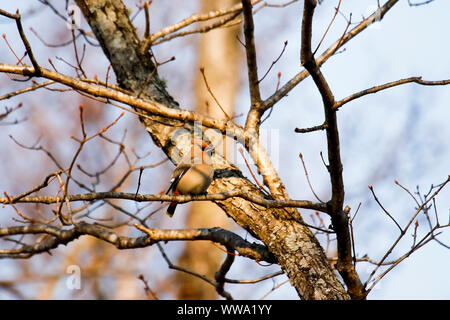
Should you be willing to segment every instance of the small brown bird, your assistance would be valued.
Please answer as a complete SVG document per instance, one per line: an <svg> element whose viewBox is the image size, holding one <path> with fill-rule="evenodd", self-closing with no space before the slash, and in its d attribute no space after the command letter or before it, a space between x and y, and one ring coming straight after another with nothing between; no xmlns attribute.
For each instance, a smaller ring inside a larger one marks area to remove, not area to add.
<svg viewBox="0 0 450 320"><path fill-rule="evenodd" d="M192 148L193 156L190 156L187 160L182 160L174 170L172 175L171 182L166 194L172 193L174 195L197 195L206 193L207 190L213 179L214 173L214 169L211 164L211 156L212 146L203 141L202 141L201 145L195 143ZM171 202L166 213L168 216L172 217L175 211L177 204L176 202Z"/></svg>

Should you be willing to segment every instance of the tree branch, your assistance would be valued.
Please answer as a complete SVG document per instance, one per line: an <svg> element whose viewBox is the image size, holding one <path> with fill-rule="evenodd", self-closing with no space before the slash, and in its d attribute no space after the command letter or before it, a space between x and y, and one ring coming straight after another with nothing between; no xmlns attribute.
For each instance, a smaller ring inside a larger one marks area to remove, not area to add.
<svg viewBox="0 0 450 320"><path fill-rule="evenodd" d="M242 4L244 17L244 25L245 47L247 59L248 74L251 102L252 106L259 104L261 100L258 77L257 66L257 61L255 44L254 33L254 25L253 18L252 5L250 0L242 0Z"/></svg>
<svg viewBox="0 0 450 320"><path fill-rule="evenodd" d="M381 7L371 15L345 34L335 42L316 59L316 63L318 67L322 66L327 60L337 52L337 50L360 33L369 27L370 25L383 19L384 15L400 0L389 0ZM261 108L263 112L274 106L276 103L284 97L303 80L309 76L308 70L302 70L271 96L263 102Z"/></svg>
<svg viewBox="0 0 450 320"><path fill-rule="evenodd" d="M232 122L219 120L193 112L185 110L171 108L158 102L145 99L136 98L132 93L125 93L124 89L121 91L96 84L94 79L89 83L80 79L70 77L60 73L42 68L39 76L68 86L74 89L96 97L100 97L112 100L126 104L137 109L145 111L151 114L185 122L200 122L207 127L216 129L223 133L228 132L236 135L237 137L242 136L242 130L236 127ZM0 64L0 72L31 76L35 75L34 69L27 66L20 66L4 64Z"/></svg>
<svg viewBox="0 0 450 320"><path fill-rule="evenodd" d="M234 248L230 246L226 246L227 251L227 255L219 270L220 271L217 271L215 275L215 279L218 285L217 285L216 289L219 294L223 296L225 291L224 289L224 285L226 281L225 275L226 277L226 275L229 271L235 259ZM232 300L232 299L231 295L226 295L227 300Z"/></svg>
<svg viewBox="0 0 450 320"><path fill-rule="evenodd" d="M331 182L332 192L331 198L327 205L328 205L333 227L336 232L338 247L338 259L337 268L344 280L348 288L348 292L353 299L361 299L365 298L364 287L357 273L353 264L351 245L351 238L349 230L349 223L348 212L343 209L344 199L344 186L342 172L343 168L340 155L340 145L336 113L333 109L335 102L334 96L314 57L311 47L312 29L312 23L316 0L305 0L303 14L301 38L301 62L312 77L321 95L324 107L325 117L328 154L329 163L328 168Z"/></svg>
<svg viewBox="0 0 450 320"><path fill-rule="evenodd" d="M242 4L237 4L229 8L213 11L203 14L195 14L188 17L179 22L164 28L152 34L144 39L141 44L143 52L147 51L151 45L155 44L155 41L159 39L166 41L169 35L196 22L201 22L210 20L232 14L233 18L236 16L235 13L239 14L242 10ZM263 0L256 0L251 3L256 4Z"/></svg>
<svg viewBox="0 0 450 320"><path fill-rule="evenodd" d="M33 224L26 226L20 226L0 228L0 237L16 235L37 234L46 234L53 237L33 245L25 245L18 249L4 250L0 250L0 257L7 257L26 258L32 255L48 251L55 248L61 244L65 245L83 235L89 235L109 243L115 246L119 249L129 249L146 247L162 241L209 240L229 247L236 251L241 255L259 261L265 261L271 263L275 263L276 261L273 255L262 245L248 242L239 236L229 231L219 228L185 229L175 230L149 229L139 225L134 225L140 230L147 234L146 236L134 237L121 236L103 227L83 222L77 222L72 229L61 229L54 226L42 224Z"/></svg>
<svg viewBox="0 0 450 320"><path fill-rule="evenodd" d="M30 197L26 195L41 189L48 184L48 179L55 175L53 174L47 177L45 182L32 190L16 197L10 196L9 199L5 197L0 197L0 203L6 204L17 203L37 203L48 204L59 203L65 199L71 202L82 201L92 201L108 199L119 199L130 200L140 202L148 202L155 201L185 203L192 201L221 201L237 197L241 198L266 208L295 208L295 207L307 209L317 210L325 213L328 207L324 204L318 203L306 200L278 200L266 199L244 191L238 190L233 190L215 194L197 195L157 195L149 194L145 195L133 193L115 192L97 192L81 194L63 196L44 196Z"/></svg>
<svg viewBox="0 0 450 320"><path fill-rule="evenodd" d="M12 14L0 9L0 15L2 15L15 20L19 34L24 45L28 56L33 66L34 70L32 74L29 76L40 76L40 67L35 58L30 45L26 36L23 29L21 21L21 17L18 10L17 10L16 14Z"/></svg>
<svg viewBox="0 0 450 320"><path fill-rule="evenodd" d="M376 93L383 90L397 86L409 83L416 83L421 85L430 86L437 86L446 85L450 84L450 79L446 80L431 81L423 80L422 81L422 77L411 77L407 78L394 81L381 85L372 87L361 91L351 95L341 100L336 102L333 107L334 111L338 109L345 104L349 102L364 96L370 94Z"/></svg>

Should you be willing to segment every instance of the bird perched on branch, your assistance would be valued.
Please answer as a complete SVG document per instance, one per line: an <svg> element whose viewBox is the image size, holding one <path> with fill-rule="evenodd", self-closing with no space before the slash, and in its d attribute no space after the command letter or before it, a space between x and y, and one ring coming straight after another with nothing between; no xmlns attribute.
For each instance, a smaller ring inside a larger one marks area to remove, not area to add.
<svg viewBox="0 0 450 320"><path fill-rule="evenodd" d="M174 170L172 175L171 182L166 194L180 195L198 195L206 193L207 190L213 179L214 173L214 169L211 163L211 154L213 147L202 140L201 143L194 143L191 149L191 154L184 158L177 166ZM172 217L175 211L177 204L176 202L171 202L166 213L170 217Z"/></svg>

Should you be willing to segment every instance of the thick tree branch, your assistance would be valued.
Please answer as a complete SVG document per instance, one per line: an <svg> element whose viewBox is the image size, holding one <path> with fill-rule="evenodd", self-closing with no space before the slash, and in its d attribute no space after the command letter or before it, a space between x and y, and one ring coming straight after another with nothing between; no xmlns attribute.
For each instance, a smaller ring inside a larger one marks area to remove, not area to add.
<svg viewBox="0 0 450 320"><path fill-rule="evenodd" d="M182 122L200 122L206 127L216 129L224 133L228 132L234 134L238 137L242 135L242 130L238 129L231 121L225 121L219 120L190 111L186 110L171 108L159 102L138 98L133 94L96 84L94 80L89 82L77 78L73 78L60 73L43 68L41 68L40 76L58 83L66 85L78 91L97 97L101 97L123 103L135 108L146 112L150 114L164 117L168 119L178 120ZM35 75L34 68L27 66L20 66L4 64L0 64L0 72L31 76Z"/></svg>
<svg viewBox="0 0 450 320"><path fill-rule="evenodd" d="M342 211L344 198L344 187L342 175L342 163L340 157L340 146L337 122L336 113L333 109L335 102L334 96L327 82L320 69L317 65L311 49L312 25L312 21L314 10L316 4L316 0L305 0L302 24L302 35L301 58L301 62L311 75L322 97L325 113L325 118L328 149L329 170L332 188L332 198L329 204L331 207L331 214Z"/></svg>
<svg viewBox="0 0 450 320"><path fill-rule="evenodd" d="M257 60L255 43L254 32L254 25L253 18L252 5L250 0L242 0L242 4L244 17L244 26L245 48L247 59L247 63L249 83L250 94L251 102L252 106L259 104L261 101L258 76L257 65Z"/></svg>
<svg viewBox="0 0 450 320"><path fill-rule="evenodd" d="M235 259L235 257L234 248L230 246L226 246L227 254L227 255L219 270L220 271L217 271L215 275L215 279L217 283L218 284L216 288L217 292L221 295L223 295L224 291L224 287L226 280L225 276L229 271ZM225 297L228 299L226 300L232 300L231 296L229 295Z"/></svg>
<svg viewBox="0 0 450 320"><path fill-rule="evenodd" d="M54 226L42 224L33 224L26 226L18 226L14 227L0 228L0 238L6 236L33 234L46 234L52 237L32 245L25 245L16 249L6 249L0 250L0 257L10 257L25 258L35 254L48 251L55 248L61 244L65 245L83 235L89 235L109 243L115 246L119 249L129 249L147 247L162 241L209 240L227 246L237 251L241 255L259 261L265 261L271 263L275 263L276 261L273 255L262 245L248 242L239 236L229 231L220 228L186 229L173 230L149 229L139 225L135 226L146 234L146 236L134 237L121 236L116 233L98 225L89 224L84 222L79 222L70 229L62 229Z"/></svg>
<svg viewBox="0 0 450 320"><path fill-rule="evenodd" d="M251 105L250 110L247 116L245 127L247 131L252 131L257 135L259 131L259 126L261 119L262 113L260 113L261 97L259 83L255 42L254 33L254 23L253 18L252 5L250 0L242 0L242 4L244 17L244 27L245 47L247 63L250 97Z"/></svg>

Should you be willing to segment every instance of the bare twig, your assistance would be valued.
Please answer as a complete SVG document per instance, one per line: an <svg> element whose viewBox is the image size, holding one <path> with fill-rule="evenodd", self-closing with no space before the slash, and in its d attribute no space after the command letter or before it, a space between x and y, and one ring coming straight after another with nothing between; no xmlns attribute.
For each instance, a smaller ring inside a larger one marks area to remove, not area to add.
<svg viewBox="0 0 450 320"><path fill-rule="evenodd" d="M420 2L414 3L410 1L412 0L408 0L409 7L410 6L420 6L428 4L434 1L435 0L427 0Z"/></svg>
<svg viewBox="0 0 450 320"><path fill-rule="evenodd" d="M228 27L234 25L235 18L239 16L240 12L236 12L228 16L226 16L219 20L208 25L203 26L192 30L182 31L170 34L164 37L155 40L151 45L157 45L164 42L177 38L182 37L189 35L202 33L206 33L212 30L214 30L220 27Z"/></svg>
<svg viewBox="0 0 450 320"><path fill-rule="evenodd" d="M135 195L136 197L138 193L140 188L141 182L142 172L143 174L144 168L142 166L139 168L139 172L138 183Z"/></svg>
<svg viewBox="0 0 450 320"><path fill-rule="evenodd" d="M85 50L85 46L83 46L83 55L80 59L78 52L77 45L76 46L77 37L75 36L75 32L72 28L71 31L73 45L75 56L78 68L78 71L79 69L81 73L83 78L87 78L86 74L82 66L82 61L84 56Z"/></svg>
<svg viewBox="0 0 450 320"><path fill-rule="evenodd" d="M146 294L148 298L154 300L158 300L158 296L157 295L150 287L147 280L145 279L143 274L140 274L138 277L138 279L142 281L144 285L144 289Z"/></svg>
<svg viewBox="0 0 450 320"><path fill-rule="evenodd" d="M258 83L262 82L264 79L266 77L273 67L280 59L285 51L286 48L288 44L288 43L287 39L284 43L283 48L279 56L273 61L272 62L270 66L266 72L260 80L258 80ZM279 84L278 83L276 91L278 90L278 88Z"/></svg>
<svg viewBox="0 0 450 320"><path fill-rule="evenodd" d="M355 213L351 219L349 221L350 230L351 234L352 252L353 260L353 264L356 266L357 259L356 258L355 242L354 237L353 225L353 221L356 217L357 213L358 213L361 206L361 204L360 202Z"/></svg>
<svg viewBox="0 0 450 320"><path fill-rule="evenodd" d="M422 77L412 77L403 79L391 82L364 90L351 95L335 103L332 109L337 109L349 102L369 94L371 94L390 88L404 84L411 83L416 83L421 85L430 86L439 86L446 85L450 84L450 79L446 80L430 81L422 80Z"/></svg>
<svg viewBox="0 0 450 320"><path fill-rule="evenodd" d="M146 20L145 27L144 38L148 38L150 34L150 21L149 6L149 2L151 5L152 0L150 1L145 1L144 4L145 22Z"/></svg>
<svg viewBox="0 0 450 320"><path fill-rule="evenodd" d="M262 300L266 298L267 298L267 296L277 289L281 287L283 285L289 282L289 280L284 280L286 281L283 281L277 284L274 281L274 284L272 288L265 294L258 300Z"/></svg>
<svg viewBox="0 0 450 320"><path fill-rule="evenodd" d="M410 190L402 185L396 180L394 180L394 183L400 187L401 188L408 193L415 202L418 205L416 206L420 206L420 204L418 200L416 198L411 192Z"/></svg>
<svg viewBox="0 0 450 320"><path fill-rule="evenodd" d="M332 56L344 45L371 25L376 22L380 21L385 15L399 0L389 0L371 15L362 21L356 26L349 31L345 30L343 36L336 41L315 60L318 67L319 67L323 64ZM284 97L302 81L310 75L307 70L302 70L284 85L275 93L264 101L261 107L263 110L267 110ZM346 30L351 25L347 24Z"/></svg>
<svg viewBox="0 0 450 320"><path fill-rule="evenodd" d="M12 108L5 107L5 111L4 113L0 113L0 121L1 121L7 117L13 112L21 108L23 105L24 104L20 103L18 105Z"/></svg>
<svg viewBox="0 0 450 320"><path fill-rule="evenodd" d="M217 98L216 98L209 85L206 77L204 68L202 67L201 66L200 71L201 73L206 87L208 92L211 96L217 105L221 110L225 116L227 120L228 120L232 121L237 127L237 125L221 105Z"/></svg>
<svg viewBox="0 0 450 320"><path fill-rule="evenodd" d="M260 184L260 183L254 174L245 156L244 151L242 147L239 147L238 150L244 160L245 163L248 169L251 174L253 179L258 186L259 189L264 193L268 195L270 195L270 192L265 189L263 185Z"/></svg>
<svg viewBox="0 0 450 320"><path fill-rule="evenodd" d="M368 187L372 193L373 196L375 200L380 207L386 214L395 224L399 229L401 234L402 233L404 232L404 231L394 218L392 216L384 207L379 200L375 194L374 189L373 191L373 186L369 185Z"/></svg>
<svg viewBox="0 0 450 320"><path fill-rule="evenodd" d="M156 40L161 38L166 39L171 34L194 23L199 22L205 21L221 17L232 14L233 18L237 16L242 10L242 4L238 4L230 8L214 11L204 14L195 14L177 23L167 27L145 38L141 45L142 52L147 51L151 45L156 44ZM251 2L254 4L263 1L261 0Z"/></svg>
<svg viewBox="0 0 450 320"><path fill-rule="evenodd" d="M284 273L283 271L279 271L262 277L257 279L249 280L238 280L225 278L225 282L229 283L246 284L252 284L256 283L269 279L273 278L280 275L283 275Z"/></svg>
<svg viewBox="0 0 450 320"><path fill-rule="evenodd" d="M30 26L30 31L46 46L51 48L62 47L72 44L72 43L74 40L72 37L70 40L57 44L55 44L49 43L42 38L37 31L36 31L31 27ZM77 38L81 36L82 34L83 33L78 33L78 35L74 38Z"/></svg>
<svg viewBox="0 0 450 320"><path fill-rule="evenodd" d="M32 86L12 92L6 94L2 96L0 96L0 101L2 100L6 100L18 95L36 90L50 85L56 83L53 81L47 81L41 84L35 83L34 82Z"/></svg>
<svg viewBox="0 0 450 320"><path fill-rule="evenodd" d="M294 132L295 131L297 133L306 133L313 132L321 130L323 130L327 129L328 126L325 122L324 124L312 127L306 128L295 128Z"/></svg>
<svg viewBox="0 0 450 320"><path fill-rule="evenodd" d="M299 153L299 156L301 160L303 168L304 168L305 175L310 189L313 194L319 202L324 203L317 195L314 190L309 179L308 171L307 171L305 163L303 157L302 153Z"/></svg>
<svg viewBox="0 0 450 320"><path fill-rule="evenodd" d="M25 34L22 25L21 21L21 17L18 10L17 10L16 14L12 14L0 9L0 15L2 15L15 20L19 34L25 47L28 56L32 64L34 69L32 73L27 75L32 76L41 76L40 67L35 58L32 51L31 47Z"/></svg>
<svg viewBox="0 0 450 320"><path fill-rule="evenodd" d="M334 21L339 11L342 0L339 0L339 2L337 8L335 8L335 12L327 28L313 53L314 56L320 47Z"/></svg>
<svg viewBox="0 0 450 320"><path fill-rule="evenodd" d="M380 267L390 255L395 248L406 233L409 228L414 222L417 216L426 206L431 200L437 196L440 192L450 181L450 176L448 176L446 180L440 186L431 196L428 200L423 203L415 212L410 219L410 220L404 228L401 229L403 230L401 233L390 247L374 269L369 276L365 283L365 287L367 287L373 277ZM368 293L380 279L395 266L402 261L418 248L420 247L426 242L430 241L433 237L430 238L428 235L432 235L435 230L443 226L436 225L426 236L422 238L422 241L418 242L415 247L400 259L395 262L389 269L385 271L367 291Z"/></svg>

